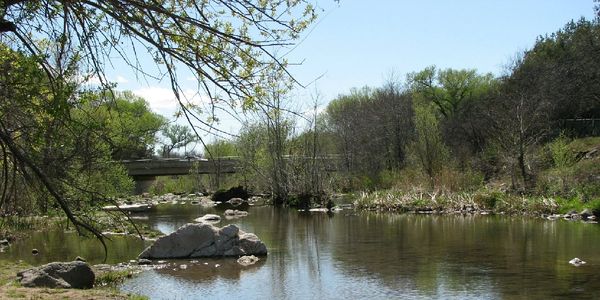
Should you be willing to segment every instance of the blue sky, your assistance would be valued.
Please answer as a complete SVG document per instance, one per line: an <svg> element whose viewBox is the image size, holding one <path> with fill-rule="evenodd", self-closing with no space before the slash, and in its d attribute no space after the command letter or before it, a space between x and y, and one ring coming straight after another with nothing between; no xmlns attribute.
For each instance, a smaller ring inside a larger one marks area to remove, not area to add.
<svg viewBox="0 0 600 300"><path fill-rule="evenodd" d="M318 0L318 5L324 9L316 23L287 57L292 62L304 62L299 66L293 66L290 71L300 82L307 84L322 76L306 89L297 89L294 93L294 102L310 106L310 95L317 89L322 97L319 103L323 106L339 94L348 93L351 88L366 86L376 87L382 85L392 72L402 77L409 72L418 71L432 64L442 68L473 68L483 72L501 73L503 66L517 53L531 47L538 36L554 32L561 28L568 22L582 17L593 18L593 0L443 0L412 1L404 0L341 0L338 5L334 0ZM168 84L164 82L137 82L130 70L117 66L109 75L109 79L119 82L119 88L131 90L147 99L155 110L168 116L174 111L175 105ZM224 130L236 131L238 126L224 122ZM182 82L181 85L191 90L196 86L191 82Z"/></svg>
<svg viewBox="0 0 600 300"><path fill-rule="evenodd" d="M483 72L501 73L503 65L518 52L532 47L538 36L558 30L571 20L584 16L590 20L593 16L593 0L503 0L457 0L449 1L437 0L419 1L379 0L375 1L341 0L339 7L332 6L324 13L320 22L304 41L299 45L291 56L298 61L305 60L302 66L294 68L293 72L301 82L310 82L321 74L325 74L316 84L328 101L353 87L382 85L391 72L402 74L420 70L431 65L446 68L473 68Z"/></svg>

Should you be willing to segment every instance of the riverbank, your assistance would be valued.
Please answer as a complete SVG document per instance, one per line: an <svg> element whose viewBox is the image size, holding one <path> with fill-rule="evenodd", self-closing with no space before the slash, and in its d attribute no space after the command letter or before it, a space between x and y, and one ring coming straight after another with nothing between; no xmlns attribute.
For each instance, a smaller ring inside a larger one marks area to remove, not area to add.
<svg viewBox="0 0 600 300"><path fill-rule="evenodd" d="M577 199L568 199L529 195L520 195L492 189L484 189L473 192L446 192L440 191L428 192L415 189L407 192L400 190L392 189L358 193L354 202L355 208L360 210L398 212L430 213L445 214L487 214L520 215L538 217L554 220L559 218L572 219L580 219L590 222L594 222L600 212L600 199L583 202Z"/></svg>
<svg viewBox="0 0 600 300"><path fill-rule="evenodd" d="M23 262L14 262L2 261L0 271L0 299L94 299L98 300L111 299L120 299L137 300L148 299L147 297L119 292L114 285L118 283L123 279L132 276L122 272L96 272L96 281L98 286L91 289L61 289L39 288L29 288L23 287L17 282L16 277L17 272L33 267Z"/></svg>

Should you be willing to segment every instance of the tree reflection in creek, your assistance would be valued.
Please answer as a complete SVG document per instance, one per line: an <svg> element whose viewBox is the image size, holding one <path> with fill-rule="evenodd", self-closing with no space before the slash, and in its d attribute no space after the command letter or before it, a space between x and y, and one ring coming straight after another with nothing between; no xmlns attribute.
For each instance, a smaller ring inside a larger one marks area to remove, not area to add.
<svg viewBox="0 0 600 300"><path fill-rule="evenodd" d="M292 210L269 207L250 207L248 217L222 221L218 226L235 223L244 231L256 233L268 247L269 255L254 266L246 268L237 265L234 259L202 260L195 264L187 260L175 262L189 266L184 270L173 264L169 269L147 271L125 282L121 288L126 291L147 295L154 299L185 299L228 298L262 299L427 298L600 298L600 226L593 224L554 222L529 218L490 216L449 216L339 212L332 217L322 213L304 214ZM143 221L168 233L206 213L223 214L219 209L176 204L149 214ZM85 252L94 257L94 246L83 246L77 238L50 236L33 241L23 241L21 247L26 254L0 253L0 259L7 256L17 259L19 255L31 256L30 251L34 245L47 244L49 249L62 252L61 257L70 258ZM114 245L117 255L114 261L133 259L145 245L134 240L122 239ZM589 263L579 268L567 264L572 257L580 257Z"/></svg>

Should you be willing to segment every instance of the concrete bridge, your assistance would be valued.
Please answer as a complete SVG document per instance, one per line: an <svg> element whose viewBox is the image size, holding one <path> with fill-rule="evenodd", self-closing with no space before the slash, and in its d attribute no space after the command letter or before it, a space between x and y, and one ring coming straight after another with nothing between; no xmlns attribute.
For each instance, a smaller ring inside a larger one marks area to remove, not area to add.
<svg viewBox="0 0 600 300"><path fill-rule="evenodd" d="M144 159L132 160L125 160L121 162L127 170L129 175L135 180L135 194L140 194L147 191L158 176L188 175L191 174L217 174L234 173L238 170L239 162L238 158L232 158L227 157L212 160L193 158L194 159L178 158Z"/></svg>
<svg viewBox="0 0 600 300"><path fill-rule="evenodd" d="M188 158L167 158L149 159L127 160L120 161L128 171L128 175L134 179L135 183L135 194L140 194L148 191L157 176L190 175L191 174L220 174L235 173L243 167L238 157L224 157L211 160L198 158L186 159ZM335 172L341 168L342 158L338 155L330 155L315 158L299 156L283 156L286 161L304 162L304 163L316 160L324 172Z"/></svg>

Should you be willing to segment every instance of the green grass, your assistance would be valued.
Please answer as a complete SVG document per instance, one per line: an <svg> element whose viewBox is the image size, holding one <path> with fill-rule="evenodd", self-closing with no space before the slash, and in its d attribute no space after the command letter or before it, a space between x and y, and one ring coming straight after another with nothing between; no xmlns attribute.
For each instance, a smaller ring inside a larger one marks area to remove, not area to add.
<svg viewBox="0 0 600 300"><path fill-rule="evenodd" d="M123 282L124 280L133 276L132 272L128 270L124 270L120 271L111 271L102 273L97 276L95 282L95 287L102 287L111 286L113 287Z"/></svg>

